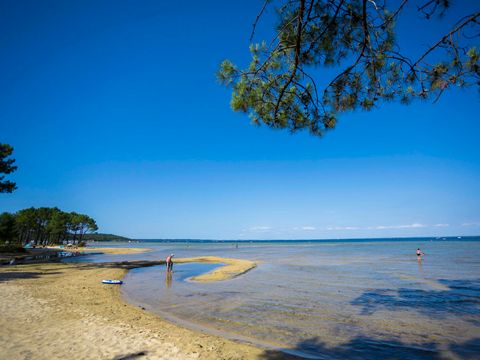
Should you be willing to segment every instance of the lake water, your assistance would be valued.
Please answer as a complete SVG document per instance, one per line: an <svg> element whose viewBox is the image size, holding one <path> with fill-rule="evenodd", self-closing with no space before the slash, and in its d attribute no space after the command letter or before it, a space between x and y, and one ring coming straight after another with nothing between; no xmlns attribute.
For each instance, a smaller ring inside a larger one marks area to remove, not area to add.
<svg viewBox="0 0 480 360"><path fill-rule="evenodd" d="M187 264L175 265L173 276L167 278L164 267L136 269L129 272L122 287L122 295L130 302L188 327L264 346L292 350L295 354L317 359L371 359L376 358L403 359L480 358L480 237L474 241L447 241L418 239L414 241L403 241L299 242L240 243L238 248L232 243L151 243L129 244L134 247L145 246L155 250L149 253L126 255L101 255L81 260L110 261L133 259L162 259L172 251L178 257L208 255L250 259L258 262L258 267L236 279L213 283L198 283L186 281L191 276L212 270L216 264ZM426 255L420 263L414 254L418 246Z"/></svg>

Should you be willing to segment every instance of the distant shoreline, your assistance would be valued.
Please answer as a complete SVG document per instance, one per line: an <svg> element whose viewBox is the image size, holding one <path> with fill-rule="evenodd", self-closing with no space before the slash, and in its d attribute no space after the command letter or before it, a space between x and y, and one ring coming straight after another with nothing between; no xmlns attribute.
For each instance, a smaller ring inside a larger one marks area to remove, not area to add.
<svg viewBox="0 0 480 360"><path fill-rule="evenodd" d="M234 240L228 239L229 240L215 239L131 239L130 242L157 243L227 243L232 244L239 243L237 244L248 243L310 243L333 242L375 242L418 241L480 241L480 235L476 236L451 236L437 237L433 236L429 237L393 237L387 238L383 237L373 238L356 238L334 239L281 239L271 240L249 239ZM117 242L125 243L125 241L114 241Z"/></svg>

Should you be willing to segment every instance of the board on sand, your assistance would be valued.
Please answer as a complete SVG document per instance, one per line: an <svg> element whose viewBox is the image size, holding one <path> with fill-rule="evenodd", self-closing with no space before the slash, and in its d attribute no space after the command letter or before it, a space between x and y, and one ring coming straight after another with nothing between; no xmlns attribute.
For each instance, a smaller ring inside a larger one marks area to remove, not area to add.
<svg viewBox="0 0 480 360"><path fill-rule="evenodd" d="M102 283L105 284L112 284L119 285L123 283L123 281L121 280L102 280Z"/></svg>

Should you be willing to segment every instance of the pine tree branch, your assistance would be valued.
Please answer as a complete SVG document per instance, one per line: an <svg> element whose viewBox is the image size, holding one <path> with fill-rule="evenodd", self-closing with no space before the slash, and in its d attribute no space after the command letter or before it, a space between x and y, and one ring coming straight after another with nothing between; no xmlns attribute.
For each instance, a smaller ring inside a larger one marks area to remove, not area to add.
<svg viewBox="0 0 480 360"><path fill-rule="evenodd" d="M274 118L278 117L277 116L279 107L282 99L287 88L291 83L296 74L297 69L299 64L301 47L302 24L304 9L305 11L305 0L300 0L300 7L298 17L296 39L296 46L295 51L294 66L292 70L291 74L289 78L281 90L278 97L274 112Z"/></svg>
<svg viewBox="0 0 480 360"><path fill-rule="evenodd" d="M435 49L441 45L446 39L455 33L456 33L464 27L471 22L476 22L476 18L480 17L480 11L469 16L455 28L445 35L426 51L413 65L414 69L423 59Z"/></svg>

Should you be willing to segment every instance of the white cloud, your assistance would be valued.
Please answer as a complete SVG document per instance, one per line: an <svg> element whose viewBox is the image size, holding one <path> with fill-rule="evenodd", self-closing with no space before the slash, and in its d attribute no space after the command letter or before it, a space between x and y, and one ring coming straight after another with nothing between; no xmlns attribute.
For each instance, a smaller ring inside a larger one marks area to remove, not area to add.
<svg viewBox="0 0 480 360"><path fill-rule="evenodd" d="M263 232L268 231L272 229L270 226L255 226L250 228L246 231Z"/></svg>
<svg viewBox="0 0 480 360"><path fill-rule="evenodd" d="M406 228L424 228L429 226L427 225L418 223L414 223L412 224L403 225L399 225L396 227L394 226L393 228L397 228L401 229Z"/></svg>
<svg viewBox="0 0 480 360"><path fill-rule="evenodd" d="M440 228L445 227L449 227L450 224L443 223L438 223L433 225L429 225L420 223L411 223L413 224L390 225L380 225L359 227L357 226L331 226L324 229L331 231L357 230L382 230L403 229L414 229L434 227ZM478 223L465 223L461 226L480 226L480 222Z"/></svg>
<svg viewBox="0 0 480 360"><path fill-rule="evenodd" d="M417 223L413 223L415 224L405 225L401 225L400 228L421 228L428 227L428 226L423 224Z"/></svg>
<svg viewBox="0 0 480 360"><path fill-rule="evenodd" d="M397 225L382 225L362 227L354 226L334 226L328 227L325 229L331 231L354 230L377 230L400 229L407 229L424 228L429 226L424 224L418 223L411 223L413 224ZM439 227L443 227L450 226L447 224L437 224L435 226Z"/></svg>
<svg viewBox="0 0 480 360"><path fill-rule="evenodd" d="M373 230L377 230L394 229L403 229L420 228L424 228L429 226L423 224L417 223L412 223L414 224L398 225L388 225L370 226L365 229Z"/></svg>
<svg viewBox="0 0 480 360"><path fill-rule="evenodd" d="M296 231L302 231L300 230L307 231L311 231L316 230L316 227L310 226L305 226L299 227L297 226L290 229Z"/></svg>
<svg viewBox="0 0 480 360"><path fill-rule="evenodd" d="M469 226L467 227L474 226L480 226L480 222L472 222L468 223L463 223L462 226Z"/></svg>
<svg viewBox="0 0 480 360"><path fill-rule="evenodd" d="M326 229L330 231L333 230L356 230L361 229L360 227L348 226L336 226L334 227L327 227Z"/></svg>

